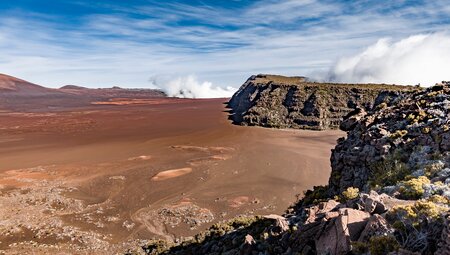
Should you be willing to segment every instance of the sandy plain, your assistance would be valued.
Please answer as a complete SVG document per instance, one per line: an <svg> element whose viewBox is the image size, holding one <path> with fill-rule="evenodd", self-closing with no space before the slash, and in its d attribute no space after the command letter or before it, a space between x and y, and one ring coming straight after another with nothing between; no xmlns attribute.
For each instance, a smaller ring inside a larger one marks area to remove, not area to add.
<svg viewBox="0 0 450 255"><path fill-rule="evenodd" d="M225 105L226 99L207 99L201 100L162 98L131 100L119 98L108 103L103 101L77 107L26 111L23 107L18 111L5 108L0 111L0 254L115 254L140 245L153 238L178 241L202 231L216 222L244 214L280 214L296 199L296 195L313 186L326 183L330 172L329 157L337 139L345 134L339 131L325 131L283 130L236 126L228 120Z"/></svg>

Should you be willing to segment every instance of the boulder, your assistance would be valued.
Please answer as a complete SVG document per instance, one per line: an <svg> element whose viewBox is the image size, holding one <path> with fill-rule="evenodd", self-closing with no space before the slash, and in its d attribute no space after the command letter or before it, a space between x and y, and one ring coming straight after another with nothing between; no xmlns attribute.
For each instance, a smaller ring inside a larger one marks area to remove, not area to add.
<svg viewBox="0 0 450 255"><path fill-rule="evenodd" d="M240 251L240 255L251 255L254 249L256 242L253 237L249 234L248 233L245 237L244 242L241 247Z"/></svg>
<svg viewBox="0 0 450 255"><path fill-rule="evenodd" d="M310 224L308 223L316 222L317 220L327 216L326 214L331 211L338 208L340 204L334 200L327 200L329 201L319 203L318 205L312 206L306 209L307 214L308 216L305 222L305 224Z"/></svg>
<svg viewBox="0 0 450 255"><path fill-rule="evenodd" d="M380 195L375 191L371 191L369 194L363 193L360 196L360 198L358 202L358 206L363 210L371 214L381 214L387 211L386 205L384 204L383 200L387 198L385 194L381 195Z"/></svg>
<svg viewBox="0 0 450 255"><path fill-rule="evenodd" d="M375 214L370 217L364 229L358 239L359 242L362 242L367 243L372 236L378 236L382 235L391 234L394 230L382 216Z"/></svg>
<svg viewBox="0 0 450 255"><path fill-rule="evenodd" d="M275 222L275 227L279 230L276 232L283 232L289 230L289 224L286 219L285 217L278 215L273 214L269 215L263 216L263 218L268 219L274 220Z"/></svg>
<svg viewBox="0 0 450 255"><path fill-rule="evenodd" d="M364 109L360 108L356 108L355 110L351 112L346 116L344 118L340 125L340 129L344 131L349 131L355 127L358 121L362 119L367 113Z"/></svg>
<svg viewBox="0 0 450 255"><path fill-rule="evenodd" d="M351 241L357 241L361 233L364 229L368 221L370 214L366 212L348 208L343 208L339 210L339 215L328 222L325 226L323 230L319 233L315 243L317 254L328 254L335 255L346 254L351 251Z"/></svg>

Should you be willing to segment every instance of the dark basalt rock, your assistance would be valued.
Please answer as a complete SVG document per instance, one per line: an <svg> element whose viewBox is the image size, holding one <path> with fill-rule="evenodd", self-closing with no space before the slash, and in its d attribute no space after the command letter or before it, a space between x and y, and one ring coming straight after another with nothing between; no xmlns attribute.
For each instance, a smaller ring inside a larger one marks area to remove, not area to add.
<svg viewBox="0 0 450 255"><path fill-rule="evenodd" d="M260 75L251 76L233 96L229 102L232 114L230 117L235 124L280 128L291 128L321 130L328 129L337 129L346 115L358 108L364 111L368 111L379 105L389 105L395 102L399 97L408 92L417 90L417 87L374 84L346 84L309 82L305 77L288 77L272 75Z"/></svg>
<svg viewBox="0 0 450 255"><path fill-rule="evenodd" d="M339 194L349 187L356 187L362 190L367 191L377 185L385 186L394 185L404 177L411 174L422 175L434 164L439 164L440 169L435 170L427 177L445 182L447 177L442 176L448 171L439 172L450 166L450 158L449 154L450 144L450 84L441 84L420 92L408 95L400 99L396 104L379 109L368 115L356 114L343 122L341 126L349 130L347 138L339 141L332 153L331 159L332 173L329 182L329 187L333 194Z"/></svg>

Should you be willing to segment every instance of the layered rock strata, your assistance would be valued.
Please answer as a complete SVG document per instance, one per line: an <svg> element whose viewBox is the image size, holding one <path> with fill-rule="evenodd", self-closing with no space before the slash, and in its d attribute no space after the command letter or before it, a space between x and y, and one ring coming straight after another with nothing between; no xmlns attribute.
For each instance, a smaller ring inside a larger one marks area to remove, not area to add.
<svg viewBox="0 0 450 255"><path fill-rule="evenodd" d="M368 111L381 104L391 105L400 96L408 92L420 89L416 87L375 84L346 84L309 82L305 77L288 77L272 75L260 75L250 77L233 96L229 102L232 113L230 117L236 124L244 125L283 128L292 128L321 130L338 128L344 116L358 108Z"/></svg>

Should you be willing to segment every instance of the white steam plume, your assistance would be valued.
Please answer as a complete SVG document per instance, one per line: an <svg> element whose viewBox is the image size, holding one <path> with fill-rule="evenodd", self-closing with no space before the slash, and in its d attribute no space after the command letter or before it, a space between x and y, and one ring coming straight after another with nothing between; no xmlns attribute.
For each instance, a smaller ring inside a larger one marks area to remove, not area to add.
<svg viewBox="0 0 450 255"><path fill-rule="evenodd" d="M237 89L232 87L228 87L224 88L215 86L210 82L205 81L200 83L194 75L190 75L185 77L181 77L161 84L156 84L157 86L162 88L163 91L167 93L167 95L172 97L191 98L224 98L231 97Z"/></svg>
<svg viewBox="0 0 450 255"><path fill-rule="evenodd" d="M341 58L331 70L329 75L328 80L340 82L363 83L373 83L406 84L413 85L420 84L426 86L430 86L435 84L444 80L450 80L450 35L443 33L435 33L437 34L420 35L416 35L394 42L389 39L382 39L359 54L352 57Z"/></svg>

